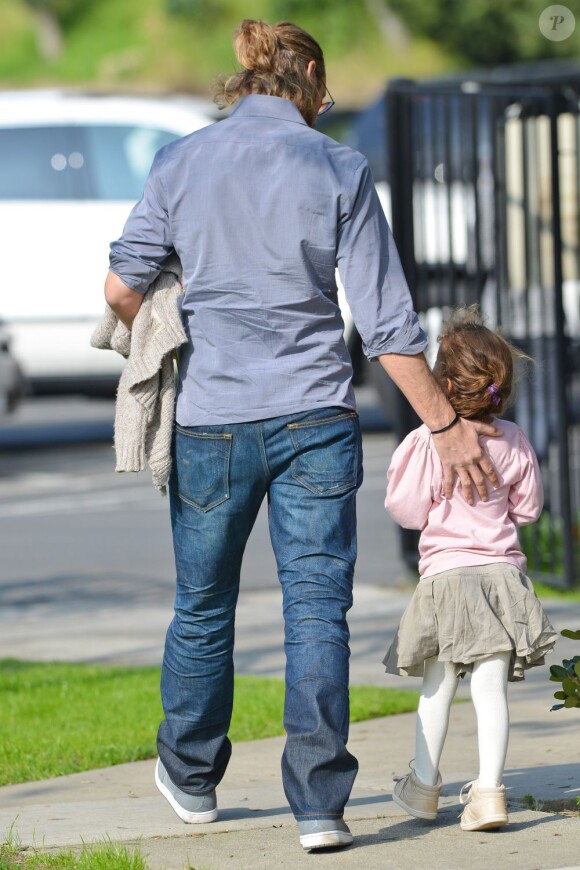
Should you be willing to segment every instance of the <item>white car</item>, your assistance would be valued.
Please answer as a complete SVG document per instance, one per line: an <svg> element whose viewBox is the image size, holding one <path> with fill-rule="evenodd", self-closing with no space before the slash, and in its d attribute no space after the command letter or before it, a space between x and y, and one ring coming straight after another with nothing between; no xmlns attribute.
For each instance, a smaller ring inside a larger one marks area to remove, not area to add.
<svg viewBox="0 0 580 870"><path fill-rule="evenodd" d="M10 350L10 341L7 329L0 320L0 421L5 414L15 410L24 392L24 380L20 369Z"/></svg>
<svg viewBox="0 0 580 870"><path fill-rule="evenodd" d="M143 98L55 91L0 92L0 236L2 240L3 268L0 311L10 335L12 352L34 392L109 392L118 379L122 362L120 356L90 348L90 334L104 310L103 281L107 270L109 242L119 236L131 207L140 196L155 152L166 143L216 121L217 112L209 101L183 97Z"/></svg>

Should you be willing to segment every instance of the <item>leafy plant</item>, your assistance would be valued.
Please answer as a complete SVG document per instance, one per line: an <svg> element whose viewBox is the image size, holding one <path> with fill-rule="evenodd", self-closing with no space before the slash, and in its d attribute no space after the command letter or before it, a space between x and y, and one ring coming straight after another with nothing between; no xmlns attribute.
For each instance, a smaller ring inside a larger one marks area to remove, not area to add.
<svg viewBox="0 0 580 870"><path fill-rule="evenodd" d="M542 812L544 805L542 801L537 800L532 794L527 794L523 796L522 802L525 807L535 812Z"/></svg>
<svg viewBox="0 0 580 870"><path fill-rule="evenodd" d="M556 42L546 39L539 30L538 17L546 6L545 0L513 0L507 3L503 0L437 0L427 3L422 0L387 0L382 0L393 12L398 13L411 31L428 36L446 47L462 54L472 63L487 65L552 57L574 56L578 50L577 38Z"/></svg>
<svg viewBox="0 0 580 870"><path fill-rule="evenodd" d="M562 689L555 692L554 697L559 701L564 702L556 704L551 707L552 711L564 708L580 707L580 654L570 659L564 659L561 665L552 665L550 668L550 680L558 683L562 683ZM573 630L566 629L561 632L561 636L575 640L580 640L580 630L573 631Z"/></svg>
<svg viewBox="0 0 580 870"><path fill-rule="evenodd" d="M86 11L86 0L24 0L25 4L30 8L34 15L37 33L37 43L40 56L49 61L54 60L61 56L64 48L64 31L74 26L77 21Z"/></svg>
<svg viewBox="0 0 580 870"><path fill-rule="evenodd" d="M526 807L530 808L534 805L535 801L535 798L530 794L528 793L523 796L522 801L522 802Z"/></svg>
<svg viewBox="0 0 580 870"><path fill-rule="evenodd" d="M25 3L34 10L42 10L54 17L58 21L61 26L66 27L74 23L79 16L85 11L86 4L85 0L25 0Z"/></svg>
<svg viewBox="0 0 580 870"><path fill-rule="evenodd" d="M564 546L564 530L561 518L552 514L548 510L544 510L536 524L521 527L518 532L522 549L527 559L529 572L535 572L551 574L562 574L564 570L563 554Z"/></svg>
<svg viewBox="0 0 580 870"><path fill-rule="evenodd" d="M222 3L215 0L166 0L166 8L169 15L179 16L196 20L206 21L217 16L222 14L224 10Z"/></svg>

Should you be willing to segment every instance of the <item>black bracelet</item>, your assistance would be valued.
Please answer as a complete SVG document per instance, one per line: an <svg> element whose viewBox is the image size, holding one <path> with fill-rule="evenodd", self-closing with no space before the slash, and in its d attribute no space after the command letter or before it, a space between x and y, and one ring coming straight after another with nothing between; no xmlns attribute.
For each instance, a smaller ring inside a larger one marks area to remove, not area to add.
<svg viewBox="0 0 580 870"><path fill-rule="evenodd" d="M461 418L457 413L455 418L447 425L437 430L431 430L432 435L440 434L450 429L458 423Z"/></svg>

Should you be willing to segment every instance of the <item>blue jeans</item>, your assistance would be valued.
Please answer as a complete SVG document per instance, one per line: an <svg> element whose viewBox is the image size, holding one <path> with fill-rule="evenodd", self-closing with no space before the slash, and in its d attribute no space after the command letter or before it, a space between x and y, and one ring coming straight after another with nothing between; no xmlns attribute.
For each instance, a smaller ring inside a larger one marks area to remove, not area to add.
<svg viewBox="0 0 580 870"><path fill-rule="evenodd" d="M286 685L284 720L287 738L281 766L285 793L294 814L299 820L342 817L359 764L346 748L349 720L348 670L349 662L349 634L346 615L352 604L352 584L356 553L356 491L362 481L362 446L357 414L344 408L325 408L256 422L176 429L171 486L171 512L177 579L175 614L167 633L161 687L165 718L158 732L158 752L173 782L186 793L203 794L221 782L232 751L228 735L233 702L233 668L234 622L243 552L263 499L268 496L270 534L282 588L285 625Z"/></svg>

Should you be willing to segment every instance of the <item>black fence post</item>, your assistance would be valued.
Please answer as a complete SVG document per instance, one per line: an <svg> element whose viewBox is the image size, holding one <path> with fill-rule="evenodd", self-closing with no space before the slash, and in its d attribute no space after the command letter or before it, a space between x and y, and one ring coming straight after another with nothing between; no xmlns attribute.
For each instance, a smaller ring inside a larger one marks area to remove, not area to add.
<svg viewBox="0 0 580 870"><path fill-rule="evenodd" d="M563 527L563 555L565 578L565 585L571 587L575 581L574 549L573 540L573 521L571 505L569 438L570 427L568 409L567 386L567 368L563 298L562 241L561 229L559 151L558 136L558 109L554 93L550 102L549 118L550 122L551 185L553 253L554 307L556 334L557 411L558 429L557 438L560 505Z"/></svg>
<svg viewBox="0 0 580 870"><path fill-rule="evenodd" d="M391 201L391 227L402 265L415 305L416 273L413 214L414 142L411 111L411 95L415 83L410 80L399 79L391 81L387 90L385 107L387 128L389 164L386 168L389 181ZM396 389L396 410L394 426L399 442L421 422L401 392ZM400 529L403 559L411 566L417 567L419 532L407 529Z"/></svg>

